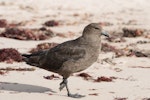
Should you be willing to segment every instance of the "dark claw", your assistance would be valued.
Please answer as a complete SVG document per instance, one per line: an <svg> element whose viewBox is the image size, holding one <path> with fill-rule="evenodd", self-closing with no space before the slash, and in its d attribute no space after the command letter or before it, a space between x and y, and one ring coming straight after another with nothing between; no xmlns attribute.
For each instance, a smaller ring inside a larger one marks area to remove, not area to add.
<svg viewBox="0 0 150 100"><path fill-rule="evenodd" d="M59 90L61 91L67 84L67 79L63 78L63 80L60 84Z"/></svg>
<svg viewBox="0 0 150 100"><path fill-rule="evenodd" d="M75 94L68 94L68 97L76 98L80 98L85 97L85 95Z"/></svg>
<svg viewBox="0 0 150 100"><path fill-rule="evenodd" d="M82 95L76 94L71 94L69 91L68 85L67 84L68 82L66 78L63 78L63 80L60 84L60 89L59 87L60 92L65 86L66 88L68 93L68 97L77 98L81 98L86 96Z"/></svg>
<svg viewBox="0 0 150 100"><path fill-rule="evenodd" d="M61 83L59 88L60 92L66 85L67 84Z"/></svg>

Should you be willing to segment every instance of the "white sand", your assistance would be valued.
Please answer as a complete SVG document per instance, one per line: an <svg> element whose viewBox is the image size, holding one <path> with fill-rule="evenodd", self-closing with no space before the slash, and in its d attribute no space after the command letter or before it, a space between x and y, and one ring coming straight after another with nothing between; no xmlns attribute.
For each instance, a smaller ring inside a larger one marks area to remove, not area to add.
<svg viewBox="0 0 150 100"><path fill-rule="evenodd" d="M25 53L35 46L40 43L47 42L55 42L60 43L80 36L84 26L92 22L109 22L115 25L109 26L103 28L108 31L113 30L120 29L125 26L128 27L147 29L150 29L150 0L73 0L21 0L0 0L0 19L4 18L11 22L18 22L22 21L27 23L26 25L21 27L36 28L41 27L45 21L54 19L59 20L64 24L62 26L50 28L54 31L62 33L72 32L76 32L75 36L66 38L56 37L48 40L40 41L23 41L5 38L0 37L0 48L15 48L21 52L21 53ZM80 77L72 76L69 79L69 86L72 93L77 93L87 95L80 100L112 100L115 98L127 98L127 100L141 100L144 98L150 98L150 80L149 76L150 70L149 68L132 68L132 66L137 66L150 67L150 59L142 57L141 58L133 57L126 57L114 58L113 61L117 65L112 65L104 62L103 64L100 63L101 59L107 57L111 58L113 54L109 53L103 53L99 55L104 57L99 57L98 62L94 63L90 68L84 71L89 74L95 78L102 76L107 76L105 77L113 76L119 78L111 82L102 82L98 83L84 80ZM4 75L0 75L0 100L42 100L40 99L49 100L74 100L66 96L66 90L59 92L59 84L62 80L61 79L55 80L47 80L42 77L47 76L54 73L50 72L38 68L37 67L35 71L27 72L21 72L11 71ZM141 38L130 38L124 43L110 43L118 47L125 46L130 43L135 43L139 40L145 40L149 41L149 39ZM12 64L0 63L0 68L11 67L22 67L20 68L29 67L34 67L24 64L26 63L14 63ZM120 23L126 23L130 20L136 20L138 25L124 25ZM138 48L142 47L142 49L150 50L150 44L137 45ZM88 94L98 93L98 96L92 96ZM72 16L76 14L79 16ZM89 90L91 89L97 89L95 90ZM119 72L116 71L118 68Z"/></svg>

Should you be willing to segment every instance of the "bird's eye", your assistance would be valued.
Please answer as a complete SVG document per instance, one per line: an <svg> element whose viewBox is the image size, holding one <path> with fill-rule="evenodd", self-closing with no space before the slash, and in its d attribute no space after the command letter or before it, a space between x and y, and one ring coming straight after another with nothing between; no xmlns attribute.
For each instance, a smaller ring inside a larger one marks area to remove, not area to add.
<svg viewBox="0 0 150 100"><path fill-rule="evenodd" d="M94 28L98 30L100 28L95 27Z"/></svg>

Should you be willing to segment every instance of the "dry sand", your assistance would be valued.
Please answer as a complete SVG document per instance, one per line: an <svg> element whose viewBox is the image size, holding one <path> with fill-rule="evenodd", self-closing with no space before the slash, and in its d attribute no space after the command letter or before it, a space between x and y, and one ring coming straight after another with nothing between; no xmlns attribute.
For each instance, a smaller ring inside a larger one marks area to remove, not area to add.
<svg viewBox="0 0 150 100"><path fill-rule="evenodd" d="M43 23L49 20L55 20L60 21L61 25L54 27L50 27L51 30L58 33L66 34L66 37L62 37L56 36L47 40L35 41L16 40L14 39L0 37L0 49L5 48L16 48L19 52L23 53L27 53L30 49L36 47L37 44L45 42L52 42L61 43L68 40L76 38L81 35L84 26L92 22L108 22L114 25L104 26L104 29L110 32L113 31L121 31L122 27L133 28L138 28L147 30L150 30L150 2L149 0L73 0L75 1L67 0L0 0L0 19L7 19L11 23L17 23L22 22L25 24L19 27L28 28L37 28L41 27ZM150 58L146 57L127 57L123 56L118 58L112 58L114 54L112 52L108 53L102 52L97 62L92 65L92 66L83 72L90 74L94 79L101 76L110 77L117 77L111 82L98 82L88 81L76 76L75 74L69 78L69 86L72 93L77 93L87 95L80 100L145 100L150 100L150 80L149 76L150 70ZM43 78L43 76L49 76L55 73L50 72L34 67L37 70L33 71L10 71L3 75L0 75L0 100L42 100L40 99L49 100L74 100L66 96L66 90L59 92L59 83L62 81L61 78L57 79L49 80ZM142 50L150 50L150 42L150 38L138 37L136 38L125 38L126 42L117 43L109 42L109 44L119 48L123 48L132 43L135 43L140 40L149 42L145 44L138 44L134 47L131 48ZM0 68L4 68L8 67L15 68L32 68L33 66L26 65L24 62L18 63L16 62L12 64L2 63L0 63ZM103 62L101 61L106 58L109 58L114 64ZM76 34L69 35L69 32ZM103 42L108 42L103 38ZM4 30L1 27L0 32ZM150 31L148 31L147 35L150 34ZM58 76L57 74L54 75Z"/></svg>

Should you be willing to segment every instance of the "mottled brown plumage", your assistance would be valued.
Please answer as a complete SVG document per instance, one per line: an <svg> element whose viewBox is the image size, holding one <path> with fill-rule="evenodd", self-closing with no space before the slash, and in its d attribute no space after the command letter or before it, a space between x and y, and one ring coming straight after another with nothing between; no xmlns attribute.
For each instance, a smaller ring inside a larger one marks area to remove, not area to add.
<svg viewBox="0 0 150 100"><path fill-rule="evenodd" d="M103 32L101 26L97 23L92 23L88 25L87 25L83 31L83 32L82 36L74 40L68 41L58 45L57 46L53 48L48 50L42 51L29 55L23 55L25 58L26 56L25 60L28 64L32 65L48 70L59 74L63 76L63 81L60 85L60 90L61 90L65 87L66 87L68 92L68 96L75 97L82 97L79 95L71 95L68 88L67 83L67 78L73 73L81 71L86 69L94 63L97 59L99 54L101 39L100 40L101 34L104 35L108 36L108 34Z"/></svg>

